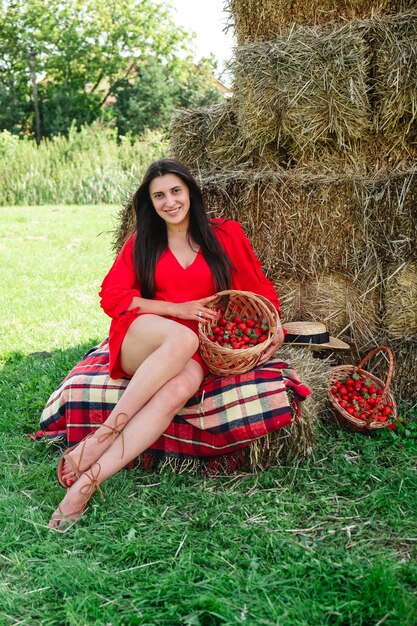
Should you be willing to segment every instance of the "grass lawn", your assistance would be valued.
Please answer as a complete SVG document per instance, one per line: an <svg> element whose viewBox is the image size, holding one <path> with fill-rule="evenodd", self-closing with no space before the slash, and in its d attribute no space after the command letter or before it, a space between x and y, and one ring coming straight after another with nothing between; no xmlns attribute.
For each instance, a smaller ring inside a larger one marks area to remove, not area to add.
<svg viewBox="0 0 417 626"><path fill-rule="evenodd" d="M410 419L401 432L385 431L369 436L347 433L324 421L313 457L307 463L275 468L262 474L208 477L169 473L152 474L123 471L104 484L105 504L96 495L85 517L69 532L62 535L48 530L46 523L63 493L54 477L59 451L55 446L29 440L25 435L37 430L40 413L51 392L87 349L106 336L109 322L98 306L97 290L112 260L110 242L116 208L101 206L0 208L0 415L0 625L87 625L212 626L244 624L250 626L415 626L417 622L417 434L415 410L402 404L402 415Z"/></svg>

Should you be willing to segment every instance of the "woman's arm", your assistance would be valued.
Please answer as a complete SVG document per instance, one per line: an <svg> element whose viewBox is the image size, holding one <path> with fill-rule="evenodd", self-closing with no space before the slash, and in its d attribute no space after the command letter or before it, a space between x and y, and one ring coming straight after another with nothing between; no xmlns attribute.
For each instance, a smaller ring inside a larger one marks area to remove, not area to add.
<svg viewBox="0 0 417 626"><path fill-rule="evenodd" d="M102 283L100 294L101 300L100 305L108 316L112 318L119 318L128 311L132 311L174 317L181 319L198 320L202 317L204 319L216 319L216 314L205 305L217 296L212 296L193 301L181 303L175 303L143 298L138 284L134 267L134 243L135 237L134 235L127 240Z"/></svg>
<svg viewBox="0 0 417 626"><path fill-rule="evenodd" d="M206 319L216 320L219 315L206 305L211 301L217 298L216 294L201 299L179 303L175 303L163 301L147 299L135 296L127 310L137 309L142 313L150 313L163 316L167 316L180 319L195 320Z"/></svg>
<svg viewBox="0 0 417 626"><path fill-rule="evenodd" d="M132 309L131 305L134 298L141 298L140 289L136 279L133 260L135 234L126 241L114 262L108 273L103 280L99 294L100 298L100 306L109 317L114 318L119 318L127 311Z"/></svg>

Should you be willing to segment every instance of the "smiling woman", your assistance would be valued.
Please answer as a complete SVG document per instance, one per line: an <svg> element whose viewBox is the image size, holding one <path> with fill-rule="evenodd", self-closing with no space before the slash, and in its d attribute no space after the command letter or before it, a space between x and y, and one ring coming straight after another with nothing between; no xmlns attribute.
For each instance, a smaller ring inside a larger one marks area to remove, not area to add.
<svg viewBox="0 0 417 626"><path fill-rule="evenodd" d="M161 159L149 167L141 184L133 197L137 226L136 232L127 240L103 282L101 292L101 306L112 319L109 332L110 374L112 378L130 378L129 384L107 419L93 434L65 453L58 466L58 481L69 490L50 521L50 527L61 530L81 516L92 494L103 482L152 445L168 427L174 417L197 391L209 371L199 351L198 322L216 320L219 313L208 306L216 297L216 292L229 288L254 292L268 298L279 314L278 296L271 282L266 279L240 224L226 219L208 219L200 189L190 171L182 164L172 159ZM263 352L259 366L269 360L283 341L283 330L278 322L278 331L272 343Z"/></svg>
<svg viewBox="0 0 417 626"><path fill-rule="evenodd" d="M188 230L189 220L190 196L188 188L179 177L174 174L169 173L152 180L149 186L149 192L155 209L158 214L166 223L170 248L172 249L172 240L181 240L180 233Z"/></svg>

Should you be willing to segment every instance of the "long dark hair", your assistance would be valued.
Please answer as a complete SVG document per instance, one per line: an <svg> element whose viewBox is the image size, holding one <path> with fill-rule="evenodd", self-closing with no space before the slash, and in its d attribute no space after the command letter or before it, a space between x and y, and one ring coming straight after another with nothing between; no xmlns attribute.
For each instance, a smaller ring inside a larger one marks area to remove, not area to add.
<svg viewBox="0 0 417 626"><path fill-rule="evenodd" d="M140 286L142 296L146 298L153 298L155 290L154 274L157 262L161 254L168 247L168 240L166 223L157 213L153 205L149 192L149 185L154 178L168 174L174 174L180 178L188 188L190 196L189 226L187 235L189 239L195 241L201 249L205 259L211 270L217 291L230 288L231 270L231 262L212 230L211 224L207 216L201 190L188 168L174 159L167 158L156 161L149 166L141 184L133 196L133 205L136 213L137 233L134 251L134 260L136 276Z"/></svg>

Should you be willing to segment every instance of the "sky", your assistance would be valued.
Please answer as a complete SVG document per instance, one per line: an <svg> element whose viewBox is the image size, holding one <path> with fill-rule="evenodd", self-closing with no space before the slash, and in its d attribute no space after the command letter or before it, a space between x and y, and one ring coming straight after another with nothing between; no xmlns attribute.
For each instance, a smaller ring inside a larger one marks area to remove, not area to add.
<svg viewBox="0 0 417 626"><path fill-rule="evenodd" d="M224 7L225 0L171 0L170 3L173 6L172 15L176 23L187 30L195 32L195 47L197 59L205 56L209 56L212 52L219 62L219 71L224 70L225 64L233 55L233 47L236 42L231 28L226 34L224 31L228 17ZM223 78L227 79L226 74Z"/></svg>

